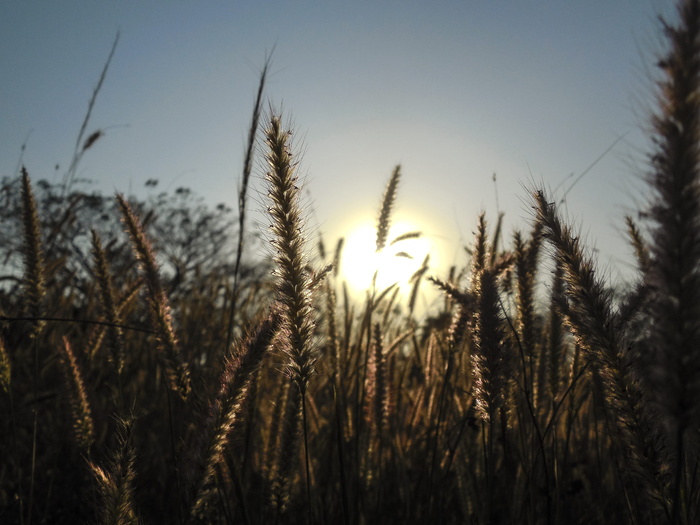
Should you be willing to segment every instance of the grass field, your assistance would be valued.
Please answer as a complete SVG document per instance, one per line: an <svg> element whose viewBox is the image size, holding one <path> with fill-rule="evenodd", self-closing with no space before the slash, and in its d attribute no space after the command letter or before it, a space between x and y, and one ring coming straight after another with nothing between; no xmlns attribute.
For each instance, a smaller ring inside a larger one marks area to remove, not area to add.
<svg viewBox="0 0 700 525"><path fill-rule="evenodd" d="M500 218L475 217L476 235L462 266L432 277L427 262L413 275L411 293L399 295L397 286L368 288L364 301L352 301L337 270L344 257L341 241L333 253L308 241L293 144L283 116L262 111L267 67L263 71L252 117L236 221L225 208L209 209L184 190L152 203L93 195L68 178L62 187L33 183L24 167L19 178L3 180L2 282L0 299L0 523L229 523L387 524L391 523L556 524L700 524L700 0L680 1L678 27L664 27L667 48L660 64L656 111L651 117L653 148L648 157L648 205L626 224L638 268L626 291L614 290L597 269L597 260L562 217L552 196L537 188L529 198L533 211L528 231L501 232ZM249 182L254 163L264 166L270 228L268 263L245 256L255 240L245 232ZM401 171L391 172L377 217L376 251L385 250ZM445 300L422 317L414 312L419 287L437 287ZM100 135L87 136L72 166Z"/></svg>

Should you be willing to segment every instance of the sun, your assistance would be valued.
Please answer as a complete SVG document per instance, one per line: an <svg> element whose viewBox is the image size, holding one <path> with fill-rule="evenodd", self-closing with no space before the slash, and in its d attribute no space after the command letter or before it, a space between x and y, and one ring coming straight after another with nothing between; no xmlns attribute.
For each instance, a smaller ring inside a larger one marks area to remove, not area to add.
<svg viewBox="0 0 700 525"><path fill-rule="evenodd" d="M340 264L340 275L347 283L350 289L357 294L369 290L374 286L380 291L394 284L404 288L408 287L410 279L421 267L427 254L434 258L432 251L433 247L429 238L422 233L417 225L405 220L396 222L390 229L386 245L380 252L376 251L376 226L368 221L357 225L346 237ZM414 233L417 235L405 235Z"/></svg>

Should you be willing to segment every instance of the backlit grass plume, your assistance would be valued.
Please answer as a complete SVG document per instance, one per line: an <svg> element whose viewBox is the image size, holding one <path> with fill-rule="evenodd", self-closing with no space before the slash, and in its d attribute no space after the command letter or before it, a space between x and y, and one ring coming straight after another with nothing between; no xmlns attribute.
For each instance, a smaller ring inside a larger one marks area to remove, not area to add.
<svg viewBox="0 0 700 525"><path fill-rule="evenodd" d="M369 358L368 369L365 380L365 414L367 422L372 430L376 432L380 441L385 438L388 425L390 401L387 361L385 356L381 325L376 322L372 332L371 354Z"/></svg>
<svg viewBox="0 0 700 525"><path fill-rule="evenodd" d="M643 272L644 272L648 269L650 260L649 248L637 225L630 216L626 216L627 232L634 251L637 262L638 269Z"/></svg>
<svg viewBox="0 0 700 525"><path fill-rule="evenodd" d="M564 365L564 360L566 347L564 343L564 325L562 317L557 304L558 298L562 297L564 293L564 282L563 269L561 264L556 264L551 286L551 292L549 314L548 319L547 352L542 354L542 359L548 361L547 375L549 386L549 393L553 402L556 399L560 390L563 379L562 369Z"/></svg>
<svg viewBox="0 0 700 525"><path fill-rule="evenodd" d="M82 449L87 449L91 446L95 439L95 432L91 409L83 379L82 373L68 339L64 336L63 341L61 359L65 375L73 422L73 427L77 445Z"/></svg>
<svg viewBox="0 0 700 525"><path fill-rule="evenodd" d="M118 194L116 198L122 213L123 220L131 239L135 254L145 275L148 293L147 298L151 319L158 343L159 353L163 362L166 376L171 389L176 392L185 400L188 396L191 389L189 367L182 360L177 340L173 326L170 308L159 274L155 256L150 243L145 234L142 226L123 195Z"/></svg>
<svg viewBox="0 0 700 525"><path fill-rule="evenodd" d="M29 175L26 168L22 167L21 173L22 195L23 254L24 266L24 309L27 316L35 319L31 335L36 336L43 326L43 322L38 320L43 314L42 301L45 293L44 282L44 261L42 252L40 226L36 204Z"/></svg>
<svg viewBox="0 0 700 525"><path fill-rule="evenodd" d="M272 242L276 252L275 256L278 298L283 307L283 321L282 326L286 342L285 350L290 359L288 366L290 374L303 393L306 389L310 377L314 369L315 353L312 347L312 337L314 328L310 289L311 279L307 267L299 191L299 183L289 146L291 133L282 129L281 120L277 117L272 117L265 134L268 149L267 154L268 169L266 177L268 184L268 193L271 204L268 209L272 221L271 228L273 237Z"/></svg>
<svg viewBox="0 0 700 525"><path fill-rule="evenodd" d="M518 292L517 297L518 327L524 352L530 358L534 357L535 351L535 328L534 324L535 310L535 283L538 261L539 249L541 241L540 234L541 226L537 225L529 242L524 241L518 231L514 236L515 266Z"/></svg>
<svg viewBox="0 0 700 525"><path fill-rule="evenodd" d="M504 324L498 292L498 287L495 275L490 269L482 269L475 278L472 292L477 299L472 319L472 334L474 346L472 352L472 361L474 377L473 391L476 409L485 421L492 421L498 410L504 407L508 385L511 380L511 350L505 342Z"/></svg>
<svg viewBox="0 0 700 525"><path fill-rule="evenodd" d="M273 115L265 132L268 170L266 175L270 205L268 209L271 218L272 242L276 252L274 257L278 300L282 306L281 347L288 357L287 369L294 384L287 389L278 453L283 454L277 464L275 484L278 488L274 493L277 514L283 511L288 495L286 491L293 461L297 454L298 432L300 425L303 433L306 468L307 507L310 517L310 471L308 449L306 411L306 396L309 380L314 370L316 355L313 345L314 319L315 315L311 301L311 278L306 260L298 181L290 147L290 132L282 129L280 118Z"/></svg>
<svg viewBox="0 0 700 525"><path fill-rule="evenodd" d="M279 316L277 312L273 312L256 327L248 332L242 341L235 344L230 355L226 358L223 371L219 380L219 390L215 399L211 402L207 424L204 429L204 442L203 472L196 488L196 496L190 513L194 521L205 520L208 503L212 500L216 493L215 479L217 466L223 463L230 435L241 415L242 408L249 393L251 384L263 358L266 354L279 325Z"/></svg>
<svg viewBox="0 0 700 525"><path fill-rule="evenodd" d="M379 252L385 247L387 240L390 227L392 206L395 200L400 176L400 166L397 165L394 170L386 187L383 197L377 224L376 251Z"/></svg>
<svg viewBox="0 0 700 525"><path fill-rule="evenodd" d="M97 483L100 501L97 511L99 518L98 523L106 525L136 525L141 523L136 512L134 501L135 467L136 454L133 443L133 420L118 420L117 444L103 468L93 461L88 464Z"/></svg>
<svg viewBox="0 0 700 525"><path fill-rule="evenodd" d="M116 304L113 288L111 275L101 241L96 231L92 229L92 249L94 261L94 268L96 279L100 289L100 303L103 317L110 324L106 327L107 335L107 339L113 363L118 374L122 373L124 366L124 335L120 326L121 320Z"/></svg>
<svg viewBox="0 0 700 525"><path fill-rule="evenodd" d="M667 481L661 460L662 446L658 439L658 430L653 423L647 408L645 396L631 367L629 352L631 343L620 327L619 319L613 309L611 292L595 274L593 262L584 255L578 237L574 236L569 228L561 223L554 204L549 202L542 191L535 194L538 218L542 222L544 235L555 246L555 256L564 271L569 307L567 312L568 322L579 344L599 377L606 408L617 432L618 444L626 454L629 471L639 481L655 503L666 511L668 507Z"/></svg>

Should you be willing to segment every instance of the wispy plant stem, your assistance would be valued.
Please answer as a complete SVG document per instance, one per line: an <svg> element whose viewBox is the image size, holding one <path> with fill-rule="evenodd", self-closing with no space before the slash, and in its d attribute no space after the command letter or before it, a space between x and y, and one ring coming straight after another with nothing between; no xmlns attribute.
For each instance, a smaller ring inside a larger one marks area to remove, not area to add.
<svg viewBox="0 0 700 525"><path fill-rule="evenodd" d="M247 194L250 176L252 170L256 138L259 126L264 88L266 81L271 59L271 54L266 59L261 73L250 126L248 131L247 146L238 198L239 215L238 220L238 237L233 279L229 308L229 316L227 328L226 351L230 348L232 342L239 287L241 262L244 249L245 229Z"/></svg>

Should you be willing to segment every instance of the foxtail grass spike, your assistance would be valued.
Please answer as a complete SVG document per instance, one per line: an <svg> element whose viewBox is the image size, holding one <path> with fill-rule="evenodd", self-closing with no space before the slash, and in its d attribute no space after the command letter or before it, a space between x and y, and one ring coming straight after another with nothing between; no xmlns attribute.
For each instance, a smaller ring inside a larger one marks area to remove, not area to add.
<svg viewBox="0 0 700 525"><path fill-rule="evenodd" d="M549 364L548 369L549 391L555 400L560 390L563 378L561 372L564 364L563 359L564 342L563 321L559 308L557 306L557 299L562 297L564 293L564 279L563 268L560 263L556 263L556 267L553 276L549 315L549 328L547 346L547 357Z"/></svg>
<svg viewBox="0 0 700 525"><path fill-rule="evenodd" d="M62 348L62 361L69 393L74 431L77 444L82 449L87 450L95 442L95 432L90 403L88 398L81 371L68 339L64 336Z"/></svg>
<svg viewBox="0 0 700 525"><path fill-rule="evenodd" d="M294 384L289 385L279 449L285 455L278 463L273 494L278 517L284 510L288 495L287 490L292 472L290 467L299 450L298 445L301 431L304 446L307 520L312 521L311 492L311 477L309 457L307 423L307 390L317 357L313 342L315 313L311 301L311 278L306 259L298 181L290 147L291 131L283 131L280 118L273 116L265 132L268 169L266 176L271 204L268 210L272 220L273 245L276 249L277 297L282 306L281 347L288 357L287 371Z"/></svg>
<svg viewBox="0 0 700 525"><path fill-rule="evenodd" d="M649 248L640 231L637 225L630 216L626 216L627 231L636 257L638 269L645 273L649 268L649 261L650 259Z"/></svg>
<svg viewBox="0 0 700 525"><path fill-rule="evenodd" d="M108 461L106 467L102 467L93 462L89 462L89 466L96 481L101 500L98 512L100 519L99 523L106 525L137 525L141 523L136 512L134 501L135 469L136 453L132 442L133 426L133 421L120 419L118 425L117 444Z"/></svg>
<svg viewBox="0 0 700 525"><path fill-rule="evenodd" d="M291 135L289 131L283 131L279 117L272 117L265 133L268 150L267 156L268 168L266 177L271 204L268 210L272 220L273 245L276 251L275 257L277 280L277 291L280 302L283 306L283 330L286 340L284 348L290 359L288 366L291 377L298 385L303 395L313 372L316 355L312 345L312 339L314 327L311 299L311 279L307 267L301 210L298 181L291 155L289 141Z"/></svg>
<svg viewBox="0 0 700 525"><path fill-rule="evenodd" d="M499 301L497 282L492 272L483 268L476 277L472 291L477 298L477 303L472 318L472 334L474 345L472 356L472 363L474 376L473 391L477 411L485 421L492 421L499 410L504 407L508 385L511 380L511 365L512 357L510 349L505 343L504 322Z"/></svg>
<svg viewBox="0 0 700 525"><path fill-rule="evenodd" d="M388 421L389 409L389 396L388 381L381 326L377 323L372 331L372 339L371 354L368 365L368 372L366 376L365 387L365 398L366 414L367 420L371 427L381 435L386 430Z"/></svg>
<svg viewBox="0 0 700 525"><path fill-rule="evenodd" d="M100 290L100 304L103 317L109 324L106 329L108 342L111 353L111 357L118 374L123 373L124 363L124 334L120 327L121 319L117 308L113 290L111 274L109 270L107 261L101 241L96 231L92 229L92 247L95 269L95 274Z"/></svg>
<svg viewBox="0 0 700 525"><path fill-rule="evenodd" d="M488 249L485 214L482 212L479 216L479 222L475 242L475 246L472 252L472 275L477 276L483 268L485 268L488 255Z"/></svg>
<svg viewBox="0 0 700 525"><path fill-rule="evenodd" d="M613 311L611 293L596 276L592 261L584 255L578 238L573 235L568 227L561 223L554 204L549 202L543 192L539 191L535 196L538 219L542 222L544 234L555 247L557 259L564 269L569 307L567 313L569 323L578 343L586 352L587 358L600 378L599 383L604 390L603 395L610 418L615 423L619 447L626 452L628 469L641 483L654 502L664 509L668 509L668 470L661 460L664 450L664 446L658 428L648 411L648 403L637 379L630 368L627 357L629 342L623 331L615 329L620 325Z"/></svg>
<svg viewBox="0 0 700 525"><path fill-rule="evenodd" d="M43 316L43 301L45 293L44 260L42 250L40 227L37 208L31 185L30 177L25 167L22 167L21 173L22 193L23 254L24 264L25 312L27 316L35 319L32 331L32 337L36 337L42 329L44 323L38 319Z"/></svg>
<svg viewBox="0 0 700 525"><path fill-rule="evenodd" d="M207 438L203 460L203 472L199 481L191 513L192 518L196 521L206 521L208 504L216 493L215 479L217 466L223 464L230 436L240 419L243 407L250 391L251 383L277 331L280 319L278 312L273 312L256 327L248 331L243 340L235 344L231 354L227 357L222 374L219 380L219 392L210 405L209 416L204 432Z"/></svg>
<svg viewBox="0 0 700 525"><path fill-rule="evenodd" d="M179 346L172 323L172 317L168 301L160 279L158 268L153 250L140 222L123 196L119 193L116 198L122 213L123 220L131 239L135 254L145 275L145 280L148 293L147 299L154 331L156 332L160 357L164 365L165 374L171 389L180 395L181 399L187 399L191 390L191 384L189 367L181 358Z"/></svg>
<svg viewBox="0 0 700 525"><path fill-rule="evenodd" d="M380 252L386 245L391 222L391 215L393 204L395 200L400 176L400 166L397 165L394 170L386 187L383 197L377 224L376 251Z"/></svg>

